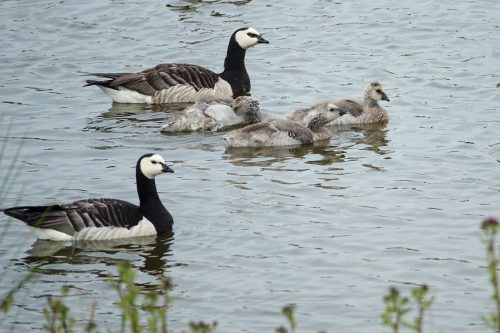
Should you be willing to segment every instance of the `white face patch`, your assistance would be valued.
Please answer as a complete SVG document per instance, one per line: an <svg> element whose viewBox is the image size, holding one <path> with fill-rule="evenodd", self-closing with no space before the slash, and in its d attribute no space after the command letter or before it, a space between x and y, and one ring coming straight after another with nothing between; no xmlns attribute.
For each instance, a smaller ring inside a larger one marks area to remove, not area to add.
<svg viewBox="0 0 500 333"><path fill-rule="evenodd" d="M151 155L153 156L143 158L140 163L140 169L144 176L148 178L149 179L154 179L154 177L162 173L163 167L166 164L164 159L159 155L157 154Z"/></svg>
<svg viewBox="0 0 500 333"><path fill-rule="evenodd" d="M246 49L247 49L257 44L259 39L260 35L255 29L251 28L246 28L248 29L238 31L235 36L235 39L241 48Z"/></svg>

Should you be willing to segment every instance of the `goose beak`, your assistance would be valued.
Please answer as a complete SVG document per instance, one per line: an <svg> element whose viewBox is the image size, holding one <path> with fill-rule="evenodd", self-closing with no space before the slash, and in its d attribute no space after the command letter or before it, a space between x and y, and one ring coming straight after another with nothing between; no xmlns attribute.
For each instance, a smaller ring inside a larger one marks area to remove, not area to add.
<svg viewBox="0 0 500 333"><path fill-rule="evenodd" d="M342 116L348 113L348 111L344 109L339 108L338 111L340 116Z"/></svg>
<svg viewBox="0 0 500 333"><path fill-rule="evenodd" d="M262 43L265 44L269 44L269 41L265 39L261 36L260 35L256 38L258 38L257 42L258 44Z"/></svg>
<svg viewBox="0 0 500 333"><path fill-rule="evenodd" d="M388 101L389 102L390 101L388 97L384 92L382 95L382 100Z"/></svg>
<svg viewBox="0 0 500 333"><path fill-rule="evenodd" d="M164 173L174 173L174 170L169 167L169 166L165 164L161 165L163 166L162 171Z"/></svg>

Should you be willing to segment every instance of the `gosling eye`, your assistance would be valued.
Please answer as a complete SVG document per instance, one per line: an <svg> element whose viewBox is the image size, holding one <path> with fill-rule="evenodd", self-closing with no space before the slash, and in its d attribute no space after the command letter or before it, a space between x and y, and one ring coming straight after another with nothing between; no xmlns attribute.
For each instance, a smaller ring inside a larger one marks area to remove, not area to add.
<svg viewBox="0 0 500 333"><path fill-rule="evenodd" d="M380 89L376 89L376 92L380 94L383 94L383 91Z"/></svg>

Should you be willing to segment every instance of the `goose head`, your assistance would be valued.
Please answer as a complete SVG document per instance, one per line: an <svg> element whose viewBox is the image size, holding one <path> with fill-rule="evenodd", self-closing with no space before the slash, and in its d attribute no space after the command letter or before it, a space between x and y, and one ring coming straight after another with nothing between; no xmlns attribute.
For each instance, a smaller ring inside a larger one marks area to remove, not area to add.
<svg viewBox="0 0 500 333"><path fill-rule="evenodd" d="M147 178L152 180L158 175L162 173L172 173L174 172L166 163L162 156L158 154L154 154L150 153L143 156L139 158L138 163L138 167L140 172Z"/></svg>
<svg viewBox="0 0 500 333"><path fill-rule="evenodd" d="M382 100L389 101L388 97L384 91L382 84L378 82L371 82L367 87L365 90L365 98L367 98L373 101L377 101Z"/></svg>
<svg viewBox="0 0 500 333"><path fill-rule="evenodd" d="M249 96L241 96L236 98L233 102L232 107L235 113L240 116L244 118L246 122L251 123L255 123L261 121L261 117L260 104L258 100Z"/></svg>
<svg viewBox="0 0 500 333"><path fill-rule="evenodd" d="M240 28L234 32L232 38L241 48L245 50L251 47L262 43L269 44L269 41L265 39L253 28L249 27L250 28Z"/></svg>
<svg viewBox="0 0 500 333"><path fill-rule="evenodd" d="M314 132L318 130L324 126L347 113L347 111L343 109L339 108L339 107L332 103L326 103L323 107L317 110L314 115L309 121L307 127Z"/></svg>

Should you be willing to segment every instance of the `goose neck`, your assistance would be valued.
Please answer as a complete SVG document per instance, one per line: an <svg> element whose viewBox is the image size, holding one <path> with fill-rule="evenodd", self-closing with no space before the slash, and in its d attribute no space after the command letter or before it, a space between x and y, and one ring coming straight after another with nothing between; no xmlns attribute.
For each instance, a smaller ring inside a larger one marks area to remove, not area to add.
<svg viewBox="0 0 500 333"><path fill-rule="evenodd" d="M152 202L160 202L156 186L155 179L149 179L142 174L138 169L136 175L137 190L141 207L148 205Z"/></svg>
<svg viewBox="0 0 500 333"><path fill-rule="evenodd" d="M240 70L245 69L245 58L246 50L242 49L232 38L228 46L226 57L224 63L224 71L236 70Z"/></svg>

